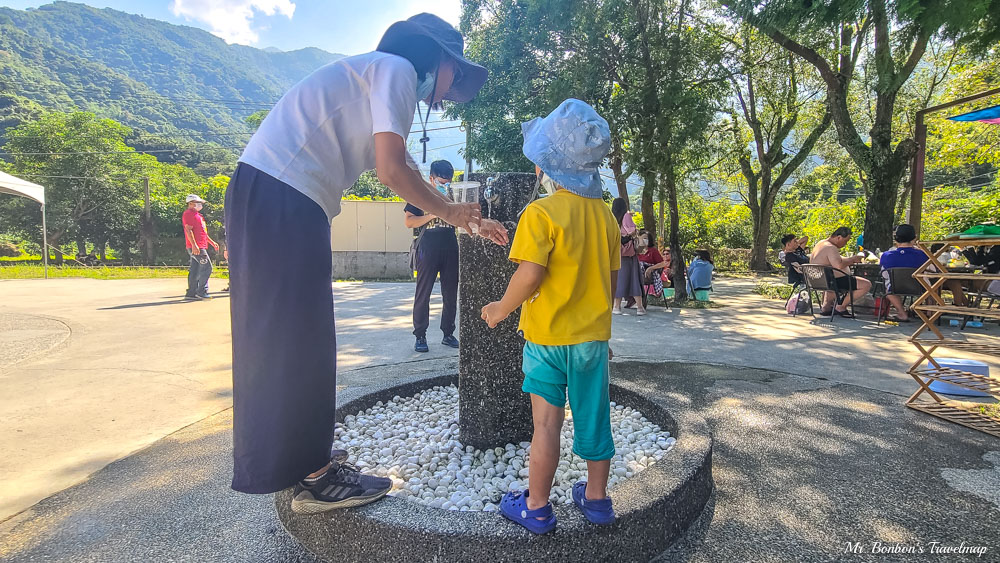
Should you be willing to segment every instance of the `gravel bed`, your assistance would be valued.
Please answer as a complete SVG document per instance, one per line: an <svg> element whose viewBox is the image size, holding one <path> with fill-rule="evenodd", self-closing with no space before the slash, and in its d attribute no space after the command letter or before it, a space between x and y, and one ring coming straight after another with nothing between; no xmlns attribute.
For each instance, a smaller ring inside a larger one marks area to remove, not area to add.
<svg viewBox="0 0 1000 563"><path fill-rule="evenodd" d="M346 449L362 471L393 479L394 487L389 494L430 507L451 510L496 511L499 500L506 491L527 488L529 443L511 444L483 452L458 442L458 391L456 386L432 388L410 397L394 397L392 401L378 403L366 411L347 416L335 429L335 448ZM609 488L633 476L667 454L677 441L669 433L649 421L638 410L612 403L611 420L616 452L612 462ZM573 483L586 478L586 461L572 453L573 430L572 413L567 409L562 434L560 459L550 499L553 503L570 503Z"/></svg>

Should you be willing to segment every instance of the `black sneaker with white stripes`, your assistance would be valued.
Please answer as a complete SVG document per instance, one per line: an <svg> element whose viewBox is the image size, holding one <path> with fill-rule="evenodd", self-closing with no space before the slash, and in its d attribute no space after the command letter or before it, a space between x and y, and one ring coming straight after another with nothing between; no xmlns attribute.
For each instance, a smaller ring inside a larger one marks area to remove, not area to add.
<svg viewBox="0 0 1000 563"><path fill-rule="evenodd" d="M335 509L361 506L375 501L383 497L391 490L392 483L390 479L361 474L357 468L346 463L346 452L341 456L335 455L330 467L325 474L317 478L300 481L295 487L291 507L294 512L302 514L313 514Z"/></svg>

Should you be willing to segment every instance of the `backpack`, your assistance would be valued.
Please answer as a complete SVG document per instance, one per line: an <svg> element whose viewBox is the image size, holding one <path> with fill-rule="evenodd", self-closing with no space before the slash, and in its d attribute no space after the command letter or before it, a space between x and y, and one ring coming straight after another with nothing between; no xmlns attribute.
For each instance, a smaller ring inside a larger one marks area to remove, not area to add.
<svg viewBox="0 0 1000 563"><path fill-rule="evenodd" d="M795 316L799 314L803 314L810 311L811 307L811 298L807 290L803 290L792 294L786 303L785 307L787 314Z"/></svg>
<svg viewBox="0 0 1000 563"><path fill-rule="evenodd" d="M422 236L425 231L425 227L419 227L419 233L412 241L409 249L408 258L408 266L411 273L417 270L417 258L419 250L419 246Z"/></svg>

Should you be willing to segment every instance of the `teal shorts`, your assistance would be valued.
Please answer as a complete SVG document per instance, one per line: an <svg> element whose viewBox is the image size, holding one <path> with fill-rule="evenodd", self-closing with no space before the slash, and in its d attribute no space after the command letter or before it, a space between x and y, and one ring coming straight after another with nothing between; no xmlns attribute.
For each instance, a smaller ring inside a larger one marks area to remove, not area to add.
<svg viewBox="0 0 1000 563"><path fill-rule="evenodd" d="M522 390L527 393L537 395L554 406L564 408L568 399L573 416L574 430L573 452L583 459L594 461L611 459L615 452L610 421L608 341L592 341L573 345L547 346L526 342L523 352L522 368L525 375Z"/></svg>

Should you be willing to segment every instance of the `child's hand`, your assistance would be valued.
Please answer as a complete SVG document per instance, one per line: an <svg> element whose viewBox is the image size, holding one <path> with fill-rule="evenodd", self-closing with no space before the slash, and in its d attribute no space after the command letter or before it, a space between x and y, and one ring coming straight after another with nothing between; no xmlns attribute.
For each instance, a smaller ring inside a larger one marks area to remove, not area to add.
<svg viewBox="0 0 1000 563"><path fill-rule="evenodd" d="M509 313L504 313L501 309L501 304L499 301L495 301L488 304L482 308L482 319L485 320L489 328L494 328L501 322L506 319Z"/></svg>
<svg viewBox="0 0 1000 563"><path fill-rule="evenodd" d="M609 350L608 357L609 361L613 360L614 356L613 351L609 346Z"/></svg>
<svg viewBox="0 0 1000 563"><path fill-rule="evenodd" d="M482 219L479 228L479 235L501 246L505 246L509 243L508 233L505 227L497 221L490 219Z"/></svg>

